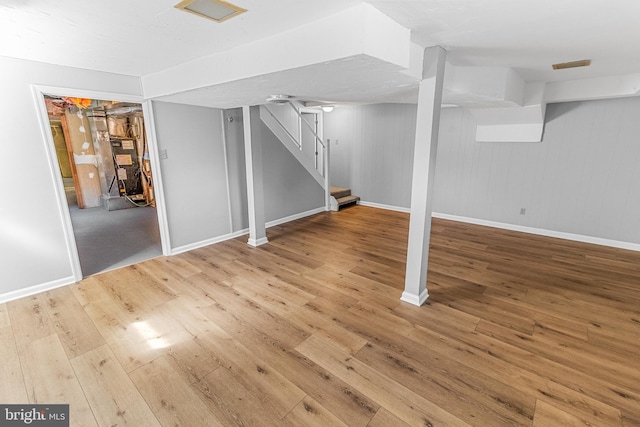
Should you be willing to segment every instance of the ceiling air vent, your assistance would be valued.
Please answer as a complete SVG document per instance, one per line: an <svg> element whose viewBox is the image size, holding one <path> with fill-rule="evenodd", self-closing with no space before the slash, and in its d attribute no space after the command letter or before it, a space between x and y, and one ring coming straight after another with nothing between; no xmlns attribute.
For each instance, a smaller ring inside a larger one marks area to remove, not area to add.
<svg viewBox="0 0 640 427"><path fill-rule="evenodd" d="M584 67L588 66L591 64L591 60L587 59L588 60L582 60L563 63L553 64L552 66L554 70L565 69L569 68Z"/></svg>
<svg viewBox="0 0 640 427"><path fill-rule="evenodd" d="M184 0L174 6L177 8L192 13L199 16L219 22L225 21L246 11L247 10L221 0Z"/></svg>

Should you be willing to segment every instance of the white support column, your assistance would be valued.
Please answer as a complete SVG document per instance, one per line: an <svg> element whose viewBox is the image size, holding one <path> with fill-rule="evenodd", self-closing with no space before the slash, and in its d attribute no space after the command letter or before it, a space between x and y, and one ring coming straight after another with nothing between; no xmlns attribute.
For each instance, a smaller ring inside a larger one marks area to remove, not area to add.
<svg viewBox="0 0 640 427"><path fill-rule="evenodd" d="M324 174L325 196L325 211L330 211L331 190L330 185L330 140L327 138L325 148L323 151L324 155L323 163L324 167Z"/></svg>
<svg viewBox="0 0 640 427"><path fill-rule="evenodd" d="M433 191L442 93L446 54L445 50L438 46L425 49L424 55L422 79L419 88L414 156L410 222L405 282L405 289L400 300L419 306L427 300L428 294L426 287L432 211Z"/></svg>
<svg viewBox="0 0 640 427"><path fill-rule="evenodd" d="M267 243L264 199L263 184L262 144L260 134L260 122L259 107L255 106L251 107L243 106L243 117L247 189L249 221L249 234L248 245L255 247Z"/></svg>

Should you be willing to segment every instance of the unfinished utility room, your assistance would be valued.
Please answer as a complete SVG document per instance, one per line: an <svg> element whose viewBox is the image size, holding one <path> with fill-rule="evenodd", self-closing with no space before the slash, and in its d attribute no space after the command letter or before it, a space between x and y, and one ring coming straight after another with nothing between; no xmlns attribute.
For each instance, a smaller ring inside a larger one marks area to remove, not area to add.
<svg viewBox="0 0 640 427"><path fill-rule="evenodd" d="M128 265L158 256L162 254L155 202L154 185L143 112L141 104L46 95L45 100L55 152L68 206L83 277Z"/></svg>

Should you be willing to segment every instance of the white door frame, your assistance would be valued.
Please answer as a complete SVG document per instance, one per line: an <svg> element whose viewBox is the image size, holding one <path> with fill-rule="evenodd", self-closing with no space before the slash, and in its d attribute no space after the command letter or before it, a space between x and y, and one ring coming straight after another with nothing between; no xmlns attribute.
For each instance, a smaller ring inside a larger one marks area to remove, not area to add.
<svg viewBox="0 0 640 427"><path fill-rule="evenodd" d="M39 119L42 134L58 204L58 210L62 219L68 254L71 265L73 278L77 282L82 281L82 272L70 214L54 143L44 96L46 95L65 96L102 100L115 100L141 104L143 109L144 124L146 133L154 184L154 192L156 203L156 208L163 255L170 255L170 244L165 202L162 181L153 116L152 103L141 96L126 94L41 85L32 85L32 91L37 114Z"/></svg>

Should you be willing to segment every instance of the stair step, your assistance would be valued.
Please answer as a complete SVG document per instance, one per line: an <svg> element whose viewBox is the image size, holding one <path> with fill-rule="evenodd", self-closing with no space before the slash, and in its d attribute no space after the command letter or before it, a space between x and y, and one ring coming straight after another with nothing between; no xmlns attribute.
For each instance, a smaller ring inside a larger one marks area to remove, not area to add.
<svg viewBox="0 0 640 427"><path fill-rule="evenodd" d="M349 188L345 188L333 186L331 186L331 195L337 199L343 198L351 195L351 191Z"/></svg>
<svg viewBox="0 0 640 427"><path fill-rule="evenodd" d="M341 197L336 199L339 207L350 204L354 204L360 201L360 196L349 195L347 196Z"/></svg>

